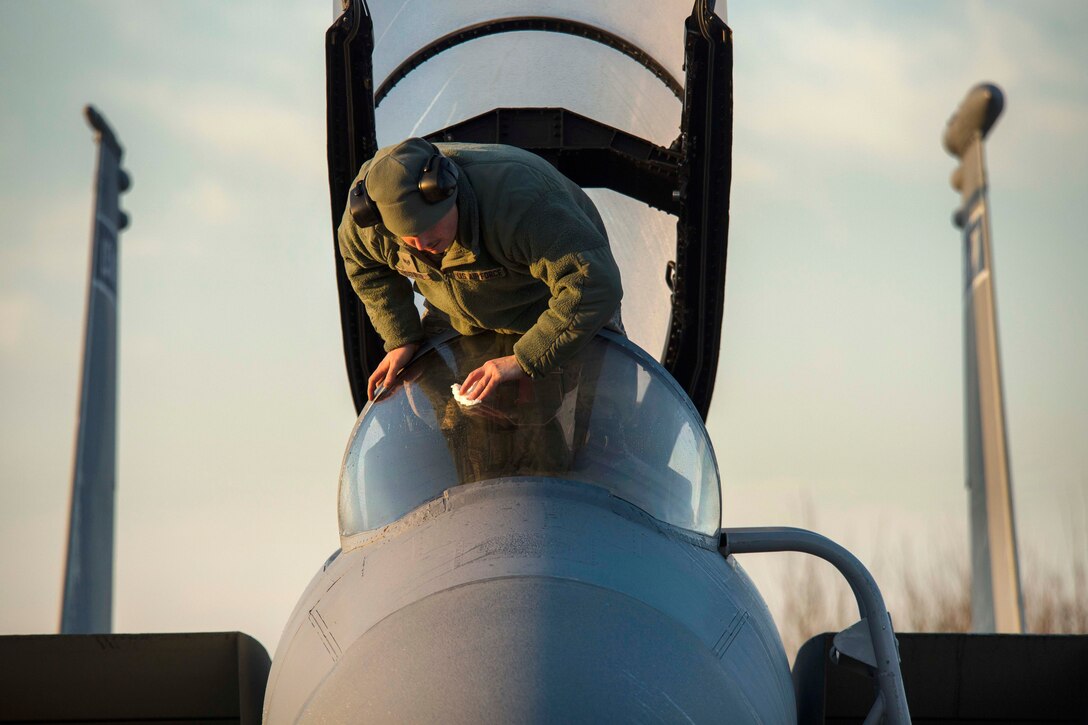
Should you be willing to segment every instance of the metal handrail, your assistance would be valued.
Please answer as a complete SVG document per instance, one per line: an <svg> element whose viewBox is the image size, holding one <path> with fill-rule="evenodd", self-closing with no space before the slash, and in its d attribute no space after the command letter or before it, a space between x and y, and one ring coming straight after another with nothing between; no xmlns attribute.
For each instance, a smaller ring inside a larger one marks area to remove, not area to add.
<svg viewBox="0 0 1088 725"><path fill-rule="evenodd" d="M828 561L845 577L855 596L861 618L867 622L870 638L876 658L876 677L879 694L865 722L877 722L883 713L883 721L888 725L909 725L911 721L908 709L892 622L877 584L865 566L845 548L824 536L808 530L789 527L750 528L722 529L719 550L724 557L734 554L792 551L810 554Z"/></svg>

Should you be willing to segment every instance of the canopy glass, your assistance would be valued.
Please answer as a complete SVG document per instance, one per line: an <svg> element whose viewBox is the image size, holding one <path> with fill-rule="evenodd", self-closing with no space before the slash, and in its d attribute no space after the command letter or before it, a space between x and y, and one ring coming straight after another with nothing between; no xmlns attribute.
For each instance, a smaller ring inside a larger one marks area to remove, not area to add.
<svg viewBox="0 0 1088 725"><path fill-rule="evenodd" d="M683 78L683 21L691 13L692 3L688 0L551 0L547 4L534 0L439 0L367 0L373 16L375 42L374 63L374 79L377 85L399 64L418 49L439 38L465 27L485 21L509 17L542 16L564 18L585 23L612 33L639 47L656 59L676 78Z"/></svg>
<svg viewBox="0 0 1088 725"><path fill-rule="evenodd" d="M417 358L400 376L403 383L363 410L349 441L340 477L339 510L341 536L348 537L383 527L456 485L512 477L549 477L599 486L668 524L707 535L716 534L721 516L719 476L714 454L700 416L674 380L653 359L621 337L606 332L595 339L561 370L542 378L501 385L488 401L469 408L455 401L450 388L487 360L511 353L516 337L491 334L456 338Z"/></svg>
<svg viewBox="0 0 1088 725"><path fill-rule="evenodd" d="M642 63L614 48L587 38L554 32L520 31L480 37L455 45L413 68L381 97L375 113L378 146L386 146L411 136L423 136L499 107L561 107L628 132L661 146L670 146L679 134L682 104L669 86ZM559 0L545 5L524 0L475 0L452 2L417 0L376 0L368 2L374 23L374 82L377 89L413 54L442 37L486 21L525 16L548 16L590 25L621 39L679 83L683 83L684 20L691 11L691 1L663 2L652 0L610 0L588 3L583 0ZM599 189L588 191L603 217L624 284L623 319L630 338L656 356L663 351L669 324L671 294L665 280L669 260L676 258L676 218L614 192Z"/></svg>

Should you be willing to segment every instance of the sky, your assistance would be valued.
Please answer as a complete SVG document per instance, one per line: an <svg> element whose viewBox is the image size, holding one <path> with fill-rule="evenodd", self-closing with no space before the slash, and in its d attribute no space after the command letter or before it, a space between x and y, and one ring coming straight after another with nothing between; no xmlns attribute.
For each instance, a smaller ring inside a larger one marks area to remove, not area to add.
<svg viewBox="0 0 1088 725"><path fill-rule="evenodd" d="M324 31L332 17L330 2L143 3L132 1L45 3L0 1L0 493L0 633L54 632L57 628L71 477L86 286L95 148L80 109L92 101L118 131L134 186L121 199L133 222L121 237L117 534L114 622L117 632L240 630L254 635L272 652L299 594L337 545L336 483L343 450L355 418L344 369L333 269L325 159ZM1088 76L1088 7L1076 2L867 3L856 0L760 3L749 0L727 6L735 43L734 147L729 254L722 352L709 428L722 474L724 525L805 525L846 544L885 581L894 610L897 570L908 560L939 567L967 551L963 447L961 241L950 220L959 198L947 182L956 162L939 145L944 124L971 86L985 80L1002 86L1008 103L987 144L995 277L1016 520L1023 561L1065 577L1070 548L1088 549L1088 292L1079 275L1088 264ZM790 591L788 569L762 556L742 560L779 614Z"/></svg>

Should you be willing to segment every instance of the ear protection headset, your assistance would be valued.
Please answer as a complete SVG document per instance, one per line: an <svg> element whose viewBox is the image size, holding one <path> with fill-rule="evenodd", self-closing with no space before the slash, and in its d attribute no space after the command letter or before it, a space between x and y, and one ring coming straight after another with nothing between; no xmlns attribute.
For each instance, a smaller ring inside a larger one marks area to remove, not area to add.
<svg viewBox="0 0 1088 725"><path fill-rule="evenodd" d="M418 189L426 203L433 204L441 202L456 193L459 170L455 163L443 155L437 148L432 145L433 153L423 168L418 181ZM377 205L370 196L366 187L366 180L370 170L355 186L349 194L350 212L356 224L362 227L372 227L382 222L381 215Z"/></svg>

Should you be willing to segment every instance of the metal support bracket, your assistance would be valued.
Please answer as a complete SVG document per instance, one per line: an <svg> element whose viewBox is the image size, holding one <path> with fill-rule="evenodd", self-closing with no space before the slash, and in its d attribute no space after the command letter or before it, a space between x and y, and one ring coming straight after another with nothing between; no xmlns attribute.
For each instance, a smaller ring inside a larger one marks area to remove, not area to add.
<svg viewBox="0 0 1088 725"><path fill-rule="evenodd" d="M448 141L511 145L530 151L548 161L581 187L608 188L671 214L678 215L682 210L678 192L683 166L682 154L563 108L498 108L439 130L425 137L432 142Z"/></svg>
<svg viewBox="0 0 1088 725"><path fill-rule="evenodd" d="M862 620L835 637L836 648L842 640L845 649L839 650L854 659L864 662L868 658L863 644L858 642L857 627L866 626L877 682L878 696L865 722L883 722L889 725L909 725L910 720L892 622L877 584L865 566L844 547L817 533L803 529L786 527L722 529L719 551L725 557L735 554L795 551L819 557L834 565L849 583Z"/></svg>
<svg viewBox="0 0 1088 725"><path fill-rule="evenodd" d="M834 635L831 656L833 662L839 663L842 656L865 665L869 668L875 669L877 665L875 652L869 632L869 625L864 617L854 624Z"/></svg>

